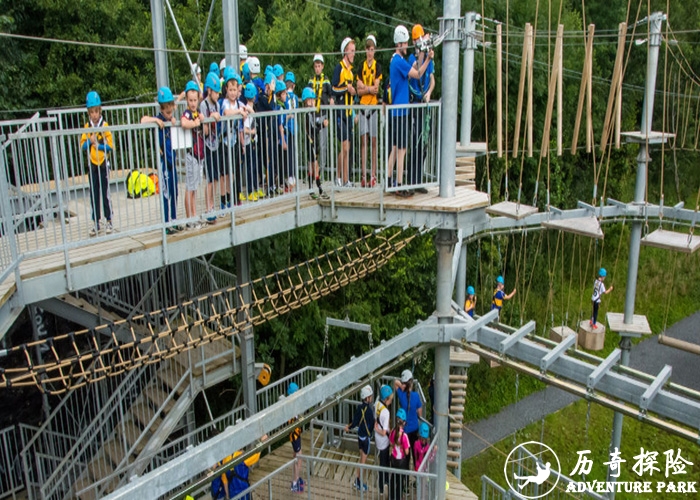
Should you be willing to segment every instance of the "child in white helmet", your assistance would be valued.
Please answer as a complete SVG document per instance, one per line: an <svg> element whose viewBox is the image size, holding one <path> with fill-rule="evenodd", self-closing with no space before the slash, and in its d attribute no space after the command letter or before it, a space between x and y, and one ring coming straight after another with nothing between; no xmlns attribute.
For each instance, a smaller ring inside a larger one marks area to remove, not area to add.
<svg viewBox="0 0 700 500"><path fill-rule="evenodd" d="M358 428L358 446L360 453L360 464L365 464L370 451L371 440L375 426L375 411L372 404L373 392L371 386L367 385L362 388L360 394L362 402L356 409L354 414L352 423L345 426L345 432L349 432L353 428ZM361 470L358 466L354 487L358 490L367 491L368 487L367 484L361 481Z"/></svg>
<svg viewBox="0 0 700 500"><path fill-rule="evenodd" d="M613 291L613 285L607 290L604 284L604 281L608 273L604 267L599 270L598 277L594 283L594 287L592 297L592 316L589 324L592 329L597 329L597 318L602 296Z"/></svg>

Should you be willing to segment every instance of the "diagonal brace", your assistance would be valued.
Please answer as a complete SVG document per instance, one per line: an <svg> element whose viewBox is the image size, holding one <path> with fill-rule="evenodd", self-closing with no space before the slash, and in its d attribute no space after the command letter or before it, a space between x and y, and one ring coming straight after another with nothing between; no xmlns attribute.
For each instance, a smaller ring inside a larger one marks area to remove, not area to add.
<svg viewBox="0 0 700 500"><path fill-rule="evenodd" d="M558 359L575 343L577 339L577 335L570 335L562 340L553 350L548 353L541 359L540 364L540 369L541 373L545 373L554 362Z"/></svg>
<svg viewBox="0 0 700 500"><path fill-rule="evenodd" d="M672 372L672 368L669 364L665 366L646 390L641 397L639 405L642 412L646 413L651 402L665 384L667 383L671 376Z"/></svg>
<svg viewBox="0 0 700 500"><path fill-rule="evenodd" d="M588 378L587 389L591 392L605 374L618 362L621 356L621 349L615 349L612 353L595 368Z"/></svg>
<svg viewBox="0 0 700 500"><path fill-rule="evenodd" d="M536 326L535 321L531 321L500 342L499 347L499 354L502 356L513 346L523 338L527 335L535 330Z"/></svg>

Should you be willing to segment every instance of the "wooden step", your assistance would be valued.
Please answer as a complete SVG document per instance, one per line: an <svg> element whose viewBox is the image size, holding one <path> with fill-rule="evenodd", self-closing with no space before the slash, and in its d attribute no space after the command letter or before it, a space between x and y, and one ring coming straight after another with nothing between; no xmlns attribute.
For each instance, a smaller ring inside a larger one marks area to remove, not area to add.
<svg viewBox="0 0 700 500"><path fill-rule="evenodd" d="M464 405L466 401L464 397L454 397L452 399L452 403L456 405L460 405L464 406ZM454 396L454 392L453 395Z"/></svg>
<svg viewBox="0 0 700 500"><path fill-rule="evenodd" d="M450 382L457 381L464 381L464 382L468 381L468 375L454 374L450 374L449 376Z"/></svg>
<svg viewBox="0 0 700 500"><path fill-rule="evenodd" d="M455 397L465 397L466 395L466 390L464 390L463 388L461 389L452 390L453 399Z"/></svg>
<svg viewBox="0 0 700 500"><path fill-rule="evenodd" d="M459 462L448 460L447 459L446 463L448 467L455 468L459 468L460 466Z"/></svg>
<svg viewBox="0 0 700 500"><path fill-rule="evenodd" d="M452 439L461 439L462 437L462 433L461 431L457 431L457 432L451 430L449 434L449 438Z"/></svg>
<svg viewBox="0 0 700 500"><path fill-rule="evenodd" d="M454 406L450 406L449 412L451 415L454 414L462 414L464 411L464 406L462 405L452 405Z"/></svg>
<svg viewBox="0 0 700 500"><path fill-rule="evenodd" d="M448 387L452 390L464 390L467 383L463 382L451 382ZM454 394L454 392L453 391L453 396Z"/></svg>
<svg viewBox="0 0 700 500"><path fill-rule="evenodd" d="M91 477L94 479L93 483L106 477L114 471L114 466L111 465L111 460L106 457L102 449L90 462L87 467Z"/></svg>
<svg viewBox="0 0 700 500"><path fill-rule="evenodd" d="M123 444L115 438L107 442L103 447L104 452L106 457L110 460L114 468L118 467L123 459L125 455L125 451L123 448Z"/></svg>
<svg viewBox="0 0 700 500"><path fill-rule="evenodd" d="M168 387L172 392L173 388L182 377L187 369L178 362L173 360L172 362L167 362L168 364L158 370L157 375L158 380L160 380L164 387ZM186 382L178 386L176 393L180 396L187 389L188 385Z"/></svg>
<svg viewBox="0 0 700 500"><path fill-rule="evenodd" d="M98 496L96 492L92 489L88 490L78 496L77 492L93 484L94 480L90 476L90 474L86 467L84 473L80 477L75 483L73 487L73 491L75 492L75 498L82 500L98 500Z"/></svg>
<svg viewBox="0 0 700 500"><path fill-rule="evenodd" d="M130 419L127 419L123 425L125 439L130 450L136 442L144 432L144 431ZM148 437L146 436L140 440L136 448L133 452L133 456L138 456L148 442Z"/></svg>
<svg viewBox="0 0 700 500"><path fill-rule="evenodd" d="M457 459L461 458L461 454L460 451L452 450L447 449L447 456L453 458L457 458Z"/></svg>
<svg viewBox="0 0 700 500"><path fill-rule="evenodd" d="M163 406L169 395L169 394L162 389L159 384L151 383L143 392L146 397L150 400L154 408L158 409L162 408L162 412L166 414L171 410L175 403L173 399Z"/></svg>
<svg viewBox="0 0 700 500"><path fill-rule="evenodd" d="M144 429L148 428L148 425L151 420L156 414L156 410L150 405L146 399L140 399L132 405L130 409L131 416L136 423L142 428ZM158 428L162 422L162 418L159 414L153 424L152 428Z"/></svg>

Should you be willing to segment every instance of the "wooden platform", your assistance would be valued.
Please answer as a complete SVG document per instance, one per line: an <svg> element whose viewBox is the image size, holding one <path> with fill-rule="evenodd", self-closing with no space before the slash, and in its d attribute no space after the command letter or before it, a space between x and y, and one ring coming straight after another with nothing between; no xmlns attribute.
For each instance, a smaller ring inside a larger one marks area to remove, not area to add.
<svg viewBox="0 0 700 500"><path fill-rule="evenodd" d="M558 326L550 329L550 339L554 341L559 342L572 335L576 335L575 331L567 326Z"/></svg>
<svg viewBox="0 0 700 500"><path fill-rule="evenodd" d="M593 351L599 351L604 348L606 328L601 322L597 323L597 328L593 329L590 325L589 320L584 320L579 323L579 327L577 343L581 348Z"/></svg>
<svg viewBox="0 0 700 500"><path fill-rule="evenodd" d="M666 230L660 228L644 236L641 241L642 245L654 247L686 253L693 253L700 248L700 236L698 236Z"/></svg>
<svg viewBox="0 0 700 500"><path fill-rule="evenodd" d="M604 235L600 227L600 224L597 218L592 216L590 217L576 218L557 220L551 220L542 223L542 226L548 228L576 234L597 239L603 239Z"/></svg>
<svg viewBox="0 0 700 500"><path fill-rule="evenodd" d="M479 355L463 349L451 346L450 351L450 366L468 367L474 364L479 363L480 359Z"/></svg>
<svg viewBox="0 0 700 500"><path fill-rule="evenodd" d="M477 191L471 186L457 186L455 190L455 196L450 198L439 198L439 188L435 187L428 189L428 194L417 194L408 198L399 197L391 193L384 193L383 198L384 208L387 210L391 209L457 213L485 207L488 205L488 194ZM375 190L349 190L335 192L335 206L340 207L373 208L380 209L380 192ZM331 200L320 200L321 206L331 206Z"/></svg>
<svg viewBox="0 0 700 500"><path fill-rule="evenodd" d="M624 324L624 314L620 313L608 312L606 315L607 322L611 331L622 334L631 334L637 336L652 334L652 331L645 315L633 315L633 320L631 324Z"/></svg>
<svg viewBox="0 0 700 500"><path fill-rule="evenodd" d="M512 219L519 220L538 212L539 208L523 204L509 201L505 201L490 206L485 211L490 215L507 217Z"/></svg>

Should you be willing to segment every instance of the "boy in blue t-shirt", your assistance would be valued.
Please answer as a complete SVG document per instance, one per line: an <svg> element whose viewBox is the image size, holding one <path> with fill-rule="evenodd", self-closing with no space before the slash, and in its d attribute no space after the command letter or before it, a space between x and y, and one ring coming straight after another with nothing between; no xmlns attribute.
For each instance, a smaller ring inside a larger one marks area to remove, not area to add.
<svg viewBox="0 0 700 500"><path fill-rule="evenodd" d="M177 206L178 188L177 171L175 167L175 158L172 148L171 135L172 127L165 127L166 121L175 126L177 122L173 115L175 108L174 96L168 87L161 87L158 91L157 99L160 107L160 112L155 117L147 116L142 117L141 123L156 123L160 129L157 134L159 143L162 179L159 183L164 205L164 219L166 223L177 218ZM166 234L173 234L183 229L180 225L166 228Z"/></svg>
<svg viewBox="0 0 700 500"><path fill-rule="evenodd" d="M295 166L296 153L295 149L296 115L292 113L286 115L285 127L287 134L287 158L288 172L287 184L290 189L294 188L296 184L296 164ZM299 108L299 97L294 93L296 82L295 74L291 71L286 73L285 78L285 83L287 88L285 106L286 109L291 111Z"/></svg>

